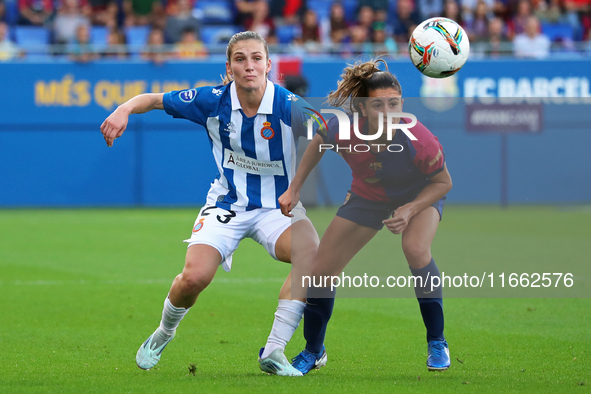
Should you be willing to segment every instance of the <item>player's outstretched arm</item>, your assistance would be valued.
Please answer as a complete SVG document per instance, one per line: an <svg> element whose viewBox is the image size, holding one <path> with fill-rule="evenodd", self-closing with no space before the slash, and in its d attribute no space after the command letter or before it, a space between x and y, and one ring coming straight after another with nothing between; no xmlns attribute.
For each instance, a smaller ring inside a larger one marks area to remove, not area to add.
<svg viewBox="0 0 591 394"><path fill-rule="evenodd" d="M154 109L164 109L163 104L163 93L154 93L152 94L142 94L134 97L118 107L103 123L100 128L106 142L110 148L113 144L114 140L122 135L126 128L128 123L129 114L139 114L148 112Z"/></svg>
<svg viewBox="0 0 591 394"><path fill-rule="evenodd" d="M298 203L301 189L307 178L311 172L316 166L325 152L320 150L320 145L324 142L320 135L316 134L305 151L299 166L290 186L287 190L278 200L282 213L286 216L290 217L294 216L290 213L293 208Z"/></svg>

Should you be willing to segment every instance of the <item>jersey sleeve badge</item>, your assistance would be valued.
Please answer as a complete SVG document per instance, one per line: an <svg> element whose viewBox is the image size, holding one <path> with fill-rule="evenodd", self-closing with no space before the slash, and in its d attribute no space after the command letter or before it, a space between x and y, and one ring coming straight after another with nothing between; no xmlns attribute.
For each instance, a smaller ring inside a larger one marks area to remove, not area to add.
<svg viewBox="0 0 591 394"><path fill-rule="evenodd" d="M193 101L197 94L197 93L195 89L188 89L190 90L185 90L180 92L179 95L179 99L185 103L189 103Z"/></svg>

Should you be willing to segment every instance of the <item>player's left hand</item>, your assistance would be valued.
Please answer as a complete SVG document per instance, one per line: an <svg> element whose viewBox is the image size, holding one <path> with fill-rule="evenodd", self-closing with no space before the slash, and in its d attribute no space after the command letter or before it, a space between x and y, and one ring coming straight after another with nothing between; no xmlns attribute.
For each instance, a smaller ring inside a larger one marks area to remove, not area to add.
<svg viewBox="0 0 591 394"><path fill-rule="evenodd" d="M405 230L409 223L413 215L411 207L408 205L403 205L395 210L394 215L389 219L382 221L388 230L395 234L401 234Z"/></svg>
<svg viewBox="0 0 591 394"><path fill-rule="evenodd" d="M291 211L299 201L299 191L292 191L291 186L279 197L278 201L280 206L281 211L285 216L290 217L294 217Z"/></svg>

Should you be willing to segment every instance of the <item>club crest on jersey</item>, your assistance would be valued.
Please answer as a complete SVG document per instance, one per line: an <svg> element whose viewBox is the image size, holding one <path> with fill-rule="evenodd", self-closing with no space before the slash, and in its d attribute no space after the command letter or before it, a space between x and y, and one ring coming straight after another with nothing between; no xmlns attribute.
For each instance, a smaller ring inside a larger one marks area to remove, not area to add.
<svg viewBox="0 0 591 394"><path fill-rule="evenodd" d="M200 219L198 223L196 223L192 231L194 232L192 233L196 233L202 229L204 225L203 221L206 220L203 218L201 219Z"/></svg>
<svg viewBox="0 0 591 394"><path fill-rule="evenodd" d="M185 90L179 93L179 96L180 100L186 103L189 103L193 101L193 100L196 96L196 91L195 89L191 89L189 90Z"/></svg>
<svg viewBox="0 0 591 394"><path fill-rule="evenodd" d="M351 196L351 192L348 192L343 203L343 205L347 204L347 203L349 200Z"/></svg>
<svg viewBox="0 0 591 394"><path fill-rule="evenodd" d="M374 163L370 163L369 166L370 170L377 171L383 170L382 169L382 163L380 162L372 162Z"/></svg>
<svg viewBox="0 0 591 394"><path fill-rule="evenodd" d="M264 122L263 125L264 126L261 130L261 135L264 139L269 140L273 138L274 136L274 131L271 127L270 128L271 124L270 122Z"/></svg>

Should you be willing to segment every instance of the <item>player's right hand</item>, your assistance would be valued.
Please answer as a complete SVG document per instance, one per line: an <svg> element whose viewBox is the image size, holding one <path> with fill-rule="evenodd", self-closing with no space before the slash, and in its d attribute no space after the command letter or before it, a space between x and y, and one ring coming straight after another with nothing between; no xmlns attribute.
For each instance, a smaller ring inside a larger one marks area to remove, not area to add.
<svg viewBox="0 0 591 394"><path fill-rule="evenodd" d="M294 215L290 213L294 206L298 203L299 199L299 191L292 191L290 186L279 198L278 200L282 214L288 217L293 217Z"/></svg>
<svg viewBox="0 0 591 394"><path fill-rule="evenodd" d="M129 117L129 112L124 106L119 106L102 124L100 128L102 134L108 146L111 147L115 139L121 136L125 130L127 126Z"/></svg>

